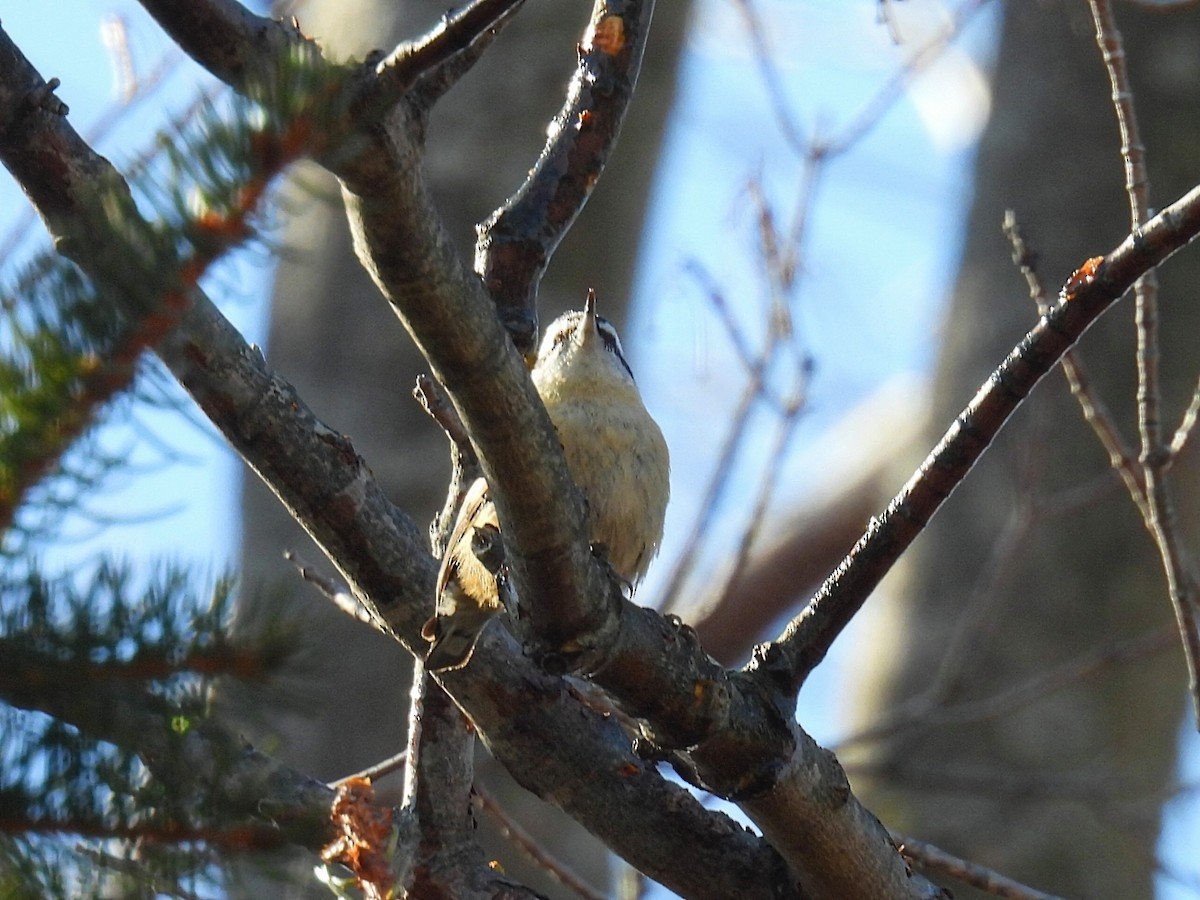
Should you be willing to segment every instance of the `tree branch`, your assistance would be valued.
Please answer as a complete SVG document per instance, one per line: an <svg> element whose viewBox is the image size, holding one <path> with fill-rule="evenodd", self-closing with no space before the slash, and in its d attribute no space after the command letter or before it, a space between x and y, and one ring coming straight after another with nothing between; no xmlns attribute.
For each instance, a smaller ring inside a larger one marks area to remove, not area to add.
<svg viewBox="0 0 1200 900"><path fill-rule="evenodd" d="M317 851L334 836L329 812L334 792L320 781L287 768L231 735L211 720L194 723L181 731L172 727L173 711L164 700L147 691L137 692L126 683L102 680L63 680L59 658L49 659L23 645L8 640L0 641L0 688L4 701L16 707L43 712L70 724L89 735L137 753L149 769L175 797L200 797L224 816L253 818L278 830L280 842L290 842Z"/></svg>
<svg viewBox="0 0 1200 900"><path fill-rule="evenodd" d="M945 874L991 895L1016 900L1061 900L1063 899L1029 887L978 864L956 857L929 843L900 835L893 835L901 854L925 871Z"/></svg>
<svg viewBox="0 0 1200 900"><path fill-rule="evenodd" d="M1092 429L1105 451L1110 465L1119 475L1133 501L1145 520L1149 517L1142 474L1119 429L1101 398L1092 390L1090 376L1077 352L1070 350L1064 354L1061 365L1072 395L1076 398L1085 420ZM1013 259L1024 277L1040 314L1045 314L1050 308L1049 300L1036 267L1037 254L1029 249L1013 212L1009 209L1005 215L1003 229L1013 247Z"/></svg>
<svg viewBox="0 0 1200 900"><path fill-rule="evenodd" d="M525 0L475 0L467 6L446 14L438 26L416 41L402 43L376 66L376 78L368 94L371 108L384 110L399 102L420 80L433 79L438 82L435 93L439 95L468 70L469 66L455 65L461 56L473 63L478 57L477 46L490 41L500 26L510 20ZM426 100L432 99L427 92Z"/></svg>
<svg viewBox="0 0 1200 900"><path fill-rule="evenodd" d="M1197 620L1197 599L1200 589L1192 562L1187 556L1178 531L1175 492L1168 479L1169 449L1162 441L1158 285L1155 273L1151 270L1135 284L1135 313L1138 429L1141 443L1140 460L1145 489L1146 523L1160 555L1186 661L1196 727L1200 729L1200 624ZM1113 105L1121 137L1121 153L1126 177L1125 186L1130 205L1131 228L1141 228L1149 214L1149 179L1125 59L1123 43L1107 0L1090 0L1097 40L1111 84Z"/></svg>
<svg viewBox="0 0 1200 900"><path fill-rule="evenodd" d="M357 254L429 362L438 381L447 389L478 453L499 514L511 571L522 603L535 598L606 597L607 578L589 550L584 503L567 470L558 439L520 356L515 351L477 277L464 267L433 206L420 173L420 112L402 104L382 121L361 123L359 141L346 141L347 151L330 156L330 168L341 180ZM566 618L556 609L555 624L565 632L589 634L608 620L604 611L584 606L588 621Z"/></svg>
<svg viewBox="0 0 1200 900"><path fill-rule="evenodd" d="M881 580L973 466L1029 392L1097 318L1132 287L1135 281L1195 238L1200 229L1200 190L1197 186L1130 235L1091 270L1078 272L1066 285L1060 301L1035 326L996 369L882 515L872 521L865 534L778 641L760 648L755 667L774 676L794 694Z"/></svg>
<svg viewBox="0 0 1200 900"><path fill-rule="evenodd" d="M632 754L626 736L613 721L581 705L568 684L533 667L502 628L486 631L469 670L442 679L476 723L489 747L524 786L560 806L634 865L672 890L694 897L785 897L798 895L780 858L770 846L662 778L654 767ZM432 604L436 567L416 526L389 503L348 440L317 420L288 383L275 375L198 289L193 289L174 327L156 352L233 446L329 555L359 600L374 613L375 627L395 636L415 654L425 651L419 632ZM61 156L21 183L40 210L95 203L98 187L117 175L58 117L21 121L38 142ZM503 385L529 385L525 406L546 416L518 359L477 284L430 233L435 216L408 233L417 239L415 279L428 272L429 306L439 306L448 275L435 271L440 263L464 290L453 310L482 311L504 358L516 364L497 380ZM88 220L65 215L52 217L52 234L62 245L77 249L80 267L92 274L105 272L96 259L115 253L112 230L147 227L135 221L105 222L88 229ZM141 259L125 260L134 272L125 279L131 292L153 293L162 274L138 269ZM399 196L405 217L429 211L412 197ZM578 532L587 571L595 570L579 518ZM0 54L0 85L9 79L4 66L25 58ZM145 298L116 292L114 303L139 303ZM501 411L517 409L517 401L500 393ZM478 337L467 328L464 341L478 353ZM453 338L460 323L451 316L444 320ZM11 120L0 120L0 136L15 126ZM384 197L397 179L385 178Z"/></svg>
<svg viewBox="0 0 1200 900"><path fill-rule="evenodd" d="M654 7L654 0L596 0L589 27L579 46L579 63L564 104L550 126L548 141L525 182L477 231L475 268L519 350L527 357L535 351L537 338L537 296L541 279L560 240L584 206L607 163L634 92Z"/></svg>
<svg viewBox="0 0 1200 900"><path fill-rule="evenodd" d="M243 91L252 84L268 82L290 50L304 44L313 47L297 29L274 19L255 15L235 0L140 0L141 4L170 37L197 63L226 84Z"/></svg>
<svg viewBox="0 0 1200 900"><path fill-rule="evenodd" d="M449 697L426 675L419 659L413 685L408 762L406 770L405 807L413 812L420 838L413 881L409 889L413 896L439 896L460 898L533 897L538 896L489 867L487 857L474 836L470 799L474 774L473 752L475 743L470 723Z"/></svg>

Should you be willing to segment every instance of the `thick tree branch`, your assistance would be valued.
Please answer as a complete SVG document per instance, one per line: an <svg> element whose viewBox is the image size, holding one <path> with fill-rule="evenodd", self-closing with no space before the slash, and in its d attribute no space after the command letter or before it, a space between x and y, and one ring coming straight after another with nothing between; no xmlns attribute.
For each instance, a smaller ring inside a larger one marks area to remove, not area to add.
<svg viewBox="0 0 1200 900"><path fill-rule="evenodd" d="M230 86L243 91L252 84L268 83L290 50L307 42L297 29L271 18L254 15L236 0L140 0L141 4L171 38L191 57L213 75Z"/></svg>
<svg viewBox="0 0 1200 900"><path fill-rule="evenodd" d="M420 855L410 891L418 896L491 897L500 886L475 835L470 806L474 776L475 735L469 720L442 688L428 676L423 660L418 656L414 661L408 722L408 747L405 770L404 806L412 811L420 836ZM443 553L453 522L452 513L461 501L462 470L457 452L455 471L446 505L431 531L430 541L435 553ZM416 391L428 413L444 403L431 379Z"/></svg>
<svg viewBox="0 0 1200 900"><path fill-rule="evenodd" d="M341 180L357 254L430 363L437 380L446 387L475 446L498 509L512 574L523 602L532 597L606 596L607 578L593 558L588 545L584 503L571 479L556 435L526 370L477 278L466 269L440 223L421 177L416 113L402 104L379 127L367 122L355 153L343 152L329 163ZM589 633L608 620L603 610L586 609L589 619L556 622L566 633Z"/></svg>
<svg viewBox="0 0 1200 900"><path fill-rule="evenodd" d="M797 896L780 858L767 844L701 804L634 754L617 724L581 704L568 684L537 669L521 655L503 628L486 631L469 669L444 680L479 728L494 753L525 787L555 802L641 870L675 891L693 897L781 897ZM258 350L249 347L200 291L193 289L172 333L156 351L213 422L333 560L357 597L377 614L375 626L397 636L411 651L424 652L419 630L432 605L436 568L414 523L389 504L347 439L318 422L287 383L270 372ZM61 155L20 180L39 210L93 206L101 186L118 177L59 117L28 116L19 121L0 120L0 135L15 127L36 131L34 138ZM111 230L147 227L136 220L105 224L90 217L49 216L56 241L77 251L77 261L85 271L105 271L95 260L115 253ZM467 298L477 299L504 357L515 363L500 383L529 386L525 404L545 416L518 356L513 352L477 282L458 265ZM413 234L419 236L417 277L447 263L442 252L422 255L430 246L429 219ZM162 275L130 258L129 290L153 294ZM443 274L432 280L428 299L442 300ZM23 57L0 57L0 66L29 65ZM114 301L137 303L145 298L117 294ZM580 533L587 571L595 566ZM464 341L478 351L478 342L468 329ZM402 197L408 215L413 215L413 197ZM0 84L13 74L0 68ZM517 402L500 396L506 409ZM451 338L458 323L450 318Z"/></svg>

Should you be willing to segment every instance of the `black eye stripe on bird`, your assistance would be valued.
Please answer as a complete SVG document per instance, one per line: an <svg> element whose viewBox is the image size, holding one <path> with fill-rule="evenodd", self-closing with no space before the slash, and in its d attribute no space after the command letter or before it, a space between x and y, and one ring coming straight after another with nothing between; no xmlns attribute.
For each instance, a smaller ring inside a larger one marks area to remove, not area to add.
<svg viewBox="0 0 1200 900"><path fill-rule="evenodd" d="M615 328L610 321L602 317L596 317L597 329L604 343L607 350L615 354L630 377L634 377L632 370L625 357L619 337Z"/></svg>
<svg viewBox="0 0 1200 900"><path fill-rule="evenodd" d="M548 326L531 375L559 437L571 474L587 500L589 537L594 549L605 557L618 577L632 589L645 573L660 544L669 491L669 455L661 431L643 405L614 326L595 314L595 296L590 292L585 310L565 313ZM430 670L456 669L468 664L479 634L503 606L496 577L503 568L502 536L488 485L480 478L468 489L439 572L435 615L426 622L421 634L432 643L425 663Z"/></svg>

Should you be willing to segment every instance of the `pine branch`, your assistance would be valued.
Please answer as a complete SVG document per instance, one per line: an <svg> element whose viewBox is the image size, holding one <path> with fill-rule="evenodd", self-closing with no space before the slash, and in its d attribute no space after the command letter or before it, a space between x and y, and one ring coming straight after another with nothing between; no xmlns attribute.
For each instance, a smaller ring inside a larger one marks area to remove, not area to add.
<svg viewBox="0 0 1200 900"><path fill-rule="evenodd" d="M49 88L1 30L0 49L6 76L0 90L1 154L7 166L29 191L52 231L59 236L59 250L104 277L89 282L61 257L39 259L13 289L21 301L3 304L13 345L0 360L0 384L6 388L0 419L0 530L10 525L31 488L61 464L62 456L96 421L105 405L134 384L140 354L161 344L187 305L187 294L219 258L256 236L256 222L273 178L303 153L316 153L327 130L321 119L328 111L320 68L295 63L273 71L270 83L252 91L252 99L231 101L228 109L204 102L158 143L158 154L142 164L142 178L130 188L107 165L89 159L74 131L55 129L65 108L54 103ZM119 243L112 253L96 255L90 232L106 229ZM137 216L133 197L141 197L160 214L153 226ZM67 174L64 184L48 183L47 172Z"/></svg>
<svg viewBox="0 0 1200 900"><path fill-rule="evenodd" d="M224 822L240 818L266 822L280 830L282 838L316 850L333 836L328 814L333 792L320 782L292 771L250 748L212 723L148 691L132 691L117 682L80 682L61 679L60 660L7 640L0 656L0 697L11 706L44 712L92 737L135 751L166 790L167 808L173 811L188 810L191 815L210 809Z"/></svg>
<svg viewBox="0 0 1200 900"><path fill-rule="evenodd" d="M225 637L231 598L230 582L218 582L212 605L205 609L190 592L186 573L170 570L145 584L135 584L127 569L105 564L86 582L76 573L50 580L34 570L19 578L9 571L0 591L0 697L4 702L6 766L0 784L0 829L28 839L39 834L75 834L87 838L108 838L154 847L158 865L181 871L212 864L202 857L274 846L298 839L287 819L298 814L312 827L328 816L329 797L306 796L318 806L293 811L300 775L273 787L280 768L206 721L203 686L216 674L262 678L278 661L282 647L271 638L255 647L231 645ZM208 768L191 766L191 753L203 754ZM55 718L29 717L17 709L33 709ZM277 818L261 813L279 807Z"/></svg>

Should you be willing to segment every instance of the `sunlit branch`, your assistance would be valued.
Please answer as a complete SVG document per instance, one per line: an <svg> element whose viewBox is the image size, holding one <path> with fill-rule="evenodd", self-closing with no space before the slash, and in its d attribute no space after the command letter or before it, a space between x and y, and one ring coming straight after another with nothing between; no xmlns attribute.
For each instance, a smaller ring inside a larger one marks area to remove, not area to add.
<svg viewBox="0 0 1200 900"><path fill-rule="evenodd" d="M525 0L475 0L467 6L446 14L438 25L422 38L402 43L376 66L376 79L368 94L368 102L384 108L397 102L421 80L432 79L438 82L436 89L431 83L425 99L430 100L446 90L478 59L481 51L520 7Z"/></svg>
<svg viewBox="0 0 1200 900"><path fill-rule="evenodd" d="M519 350L527 355L535 349L537 334L536 301L541 278L557 246L585 204L605 168L617 138L637 81L654 6L653 0L629 0L619 5L597 0L588 29L579 46L579 62L564 104L552 123L546 145L522 186L478 228L474 265Z"/></svg>
<svg viewBox="0 0 1200 900"><path fill-rule="evenodd" d="M1191 241L1200 230L1200 188L1194 188L1128 237L1093 268L1085 266L1068 284L1059 303L1041 319L992 374L881 516L873 520L855 547L777 642L761 648L758 666L773 674L789 690L796 691L878 584L974 465L1021 402L1083 332L1145 273Z"/></svg>

